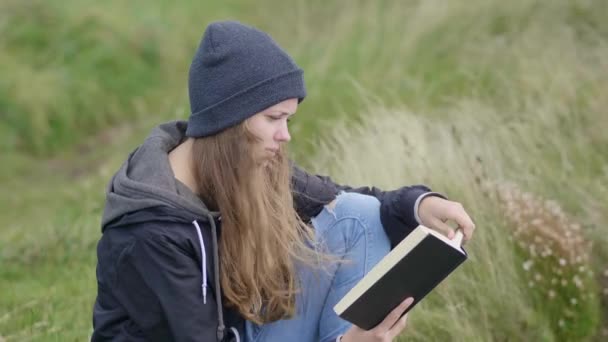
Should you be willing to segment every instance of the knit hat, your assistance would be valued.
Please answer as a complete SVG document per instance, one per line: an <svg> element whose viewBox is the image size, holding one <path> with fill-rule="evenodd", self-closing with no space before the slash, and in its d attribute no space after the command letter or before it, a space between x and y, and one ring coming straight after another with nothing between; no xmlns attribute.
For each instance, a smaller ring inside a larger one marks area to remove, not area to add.
<svg viewBox="0 0 608 342"><path fill-rule="evenodd" d="M306 95L302 69L298 67L290 56L267 34L255 28L232 21L214 22L208 26L191 64L189 74L189 94L191 110L186 135L190 137L202 137L212 135L237 124L265 109L289 98L298 98L300 103Z"/></svg>

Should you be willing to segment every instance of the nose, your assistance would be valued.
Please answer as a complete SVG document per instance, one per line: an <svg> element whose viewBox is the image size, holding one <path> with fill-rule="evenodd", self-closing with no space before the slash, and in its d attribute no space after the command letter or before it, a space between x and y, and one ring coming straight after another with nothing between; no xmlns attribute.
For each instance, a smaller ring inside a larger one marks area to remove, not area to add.
<svg viewBox="0 0 608 342"><path fill-rule="evenodd" d="M287 122L285 119L284 121L280 126L278 130L275 135L275 140L279 142L288 142L292 139L288 130Z"/></svg>

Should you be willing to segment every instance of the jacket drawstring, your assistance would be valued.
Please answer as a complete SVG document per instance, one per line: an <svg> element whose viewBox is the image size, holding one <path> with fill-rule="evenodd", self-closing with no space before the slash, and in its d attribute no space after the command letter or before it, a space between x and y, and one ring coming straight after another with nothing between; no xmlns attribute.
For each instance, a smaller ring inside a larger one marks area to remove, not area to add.
<svg viewBox="0 0 608 342"><path fill-rule="evenodd" d="M201 249L201 257L202 261L201 265L202 277L202 287L203 303L206 304L207 286L207 278L206 255L206 250L203 239L201 231L197 221L195 220L192 222L196 228Z"/></svg>
<svg viewBox="0 0 608 342"><path fill-rule="evenodd" d="M235 337L236 342L240 342L240 336L236 328L234 327L232 327L230 328L232 332Z"/></svg>
<svg viewBox="0 0 608 342"><path fill-rule="evenodd" d="M221 294L219 268L219 256L217 238L217 230L213 216L211 214L207 214L208 221L210 222L212 230L212 243L213 247L214 269L215 291L218 316L218 322L217 335L218 341L222 341L224 337L226 328L224 324ZM207 280L206 265L206 253L200 227L195 219L193 222L197 232L201 246L201 252L202 262L201 266L202 270L203 280L202 286L203 298L204 303L206 303ZM239 341L238 331L236 333L237 341Z"/></svg>

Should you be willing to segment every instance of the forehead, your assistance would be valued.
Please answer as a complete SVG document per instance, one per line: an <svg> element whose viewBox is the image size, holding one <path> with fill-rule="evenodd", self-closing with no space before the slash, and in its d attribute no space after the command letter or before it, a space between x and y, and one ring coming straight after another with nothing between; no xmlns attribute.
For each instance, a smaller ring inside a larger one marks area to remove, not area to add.
<svg viewBox="0 0 608 342"><path fill-rule="evenodd" d="M266 112L276 112L287 113L292 114L296 112L298 105L298 100L294 98L295 99L289 99L276 104L263 111Z"/></svg>

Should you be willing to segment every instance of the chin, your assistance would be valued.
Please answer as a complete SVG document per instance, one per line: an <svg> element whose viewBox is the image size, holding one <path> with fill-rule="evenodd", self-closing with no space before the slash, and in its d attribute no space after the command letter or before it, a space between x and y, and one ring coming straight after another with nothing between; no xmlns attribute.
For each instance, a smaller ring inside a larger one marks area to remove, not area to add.
<svg viewBox="0 0 608 342"><path fill-rule="evenodd" d="M272 160L270 158L266 157L262 158L259 158L257 162L257 165L260 167L267 167L271 165L272 164Z"/></svg>
<svg viewBox="0 0 608 342"><path fill-rule="evenodd" d="M276 155L271 157L266 156L266 157L260 159L258 163L259 166L263 167L268 168L276 166L278 160Z"/></svg>

